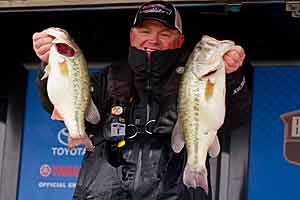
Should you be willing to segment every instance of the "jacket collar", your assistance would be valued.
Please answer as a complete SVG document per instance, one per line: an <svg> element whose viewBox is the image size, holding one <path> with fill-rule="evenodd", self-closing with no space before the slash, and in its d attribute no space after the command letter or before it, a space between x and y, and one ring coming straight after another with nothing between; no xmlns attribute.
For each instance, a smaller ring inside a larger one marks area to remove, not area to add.
<svg viewBox="0 0 300 200"><path fill-rule="evenodd" d="M128 60L129 65L136 75L147 76L151 75L155 77L161 77L171 70L176 68L181 61L181 58L182 50L178 48L178 49L167 50L157 51L151 52L150 56L146 51L140 50L134 47L130 47L129 49Z"/></svg>

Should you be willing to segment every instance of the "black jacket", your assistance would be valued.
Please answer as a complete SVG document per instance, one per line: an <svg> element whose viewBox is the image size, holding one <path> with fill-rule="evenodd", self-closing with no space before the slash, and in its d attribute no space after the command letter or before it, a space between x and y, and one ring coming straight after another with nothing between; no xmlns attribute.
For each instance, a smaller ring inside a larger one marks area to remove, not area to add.
<svg viewBox="0 0 300 200"><path fill-rule="evenodd" d="M92 97L100 112L102 119L99 125L87 124L87 133L94 135L93 141L97 148L92 152L87 152L83 160L73 200L93 199L98 200L142 200L191 200L195 198L203 200L209 198L201 188L193 189L187 189L182 182L182 177L186 159L186 151L176 154L170 148L170 134L177 119L176 107L178 83L180 75L176 73L176 68L184 64L188 54L183 54L181 49L154 52L150 57L143 51L130 47L128 62L113 64L105 69L101 73L91 77L92 89ZM249 112L250 104L250 98L243 72L243 67L227 76L227 93L226 100L227 110L223 130L237 127L246 121L245 114ZM125 146L116 150L112 148L112 143L104 139L103 131L110 113L111 105L116 99L130 105L127 121L140 127L142 133L137 135L133 140L128 140ZM42 104L50 114L54 107L49 101L46 90L46 81L40 81L41 72L37 79L37 84ZM153 135L143 134L143 126L151 119L155 120L155 124L151 129ZM128 103L132 97L135 99L132 103Z"/></svg>

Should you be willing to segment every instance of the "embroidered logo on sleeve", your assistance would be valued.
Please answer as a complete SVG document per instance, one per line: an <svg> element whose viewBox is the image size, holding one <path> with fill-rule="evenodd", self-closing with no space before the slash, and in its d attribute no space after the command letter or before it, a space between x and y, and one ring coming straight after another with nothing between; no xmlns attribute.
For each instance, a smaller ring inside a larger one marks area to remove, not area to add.
<svg viewBox="0 0 300 200"><path fill-rule="evenodd" d="M233 94L234 95L241 91L245 85L246 81L244 76L240 84L237 88L234 89Z"/></svg>

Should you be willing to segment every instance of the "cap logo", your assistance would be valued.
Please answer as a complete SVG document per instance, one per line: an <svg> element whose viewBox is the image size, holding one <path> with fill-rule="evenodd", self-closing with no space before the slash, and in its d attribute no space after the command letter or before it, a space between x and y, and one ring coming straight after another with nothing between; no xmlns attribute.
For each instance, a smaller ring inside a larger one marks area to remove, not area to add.
<svg viewBox="0 0 300 200"><path fill-rule="evenodd" d="M159 4L151 4L153 5L148 5L144 6L140 12L141 13L163 13L169 15L171 15L172 11L172 10L163 5Z"/></svg>

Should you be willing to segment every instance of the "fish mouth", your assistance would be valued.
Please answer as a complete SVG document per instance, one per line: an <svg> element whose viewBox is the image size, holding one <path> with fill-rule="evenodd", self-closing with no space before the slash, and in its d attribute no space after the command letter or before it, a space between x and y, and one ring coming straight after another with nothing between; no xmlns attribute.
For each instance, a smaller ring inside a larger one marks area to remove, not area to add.
<svg viewBox="0 0 300 200"><path fill-rule="evenodd" d="M216 73L219 69L217 68L212 68L214 69L209 69L204 71L192 70L192 73L195 74L193 75L199 79L199 80L203 78L207 78Z"/></svg>
<svg viewBox="0 0 300 200"><path fill-rule="evenodd" d="M70 46L64 43L56 43L55 46L56 44L56 48L59 54L63 55L67 57L73 57L75 54L75 50Z"/></svg>
<svg viewBox="0 0 300 200"><path fill-rule="evenodd" d="M204 73L202 77L207 77L217 72L218 69L214 69L210 71L208 71L205 75Z"/></svg>

